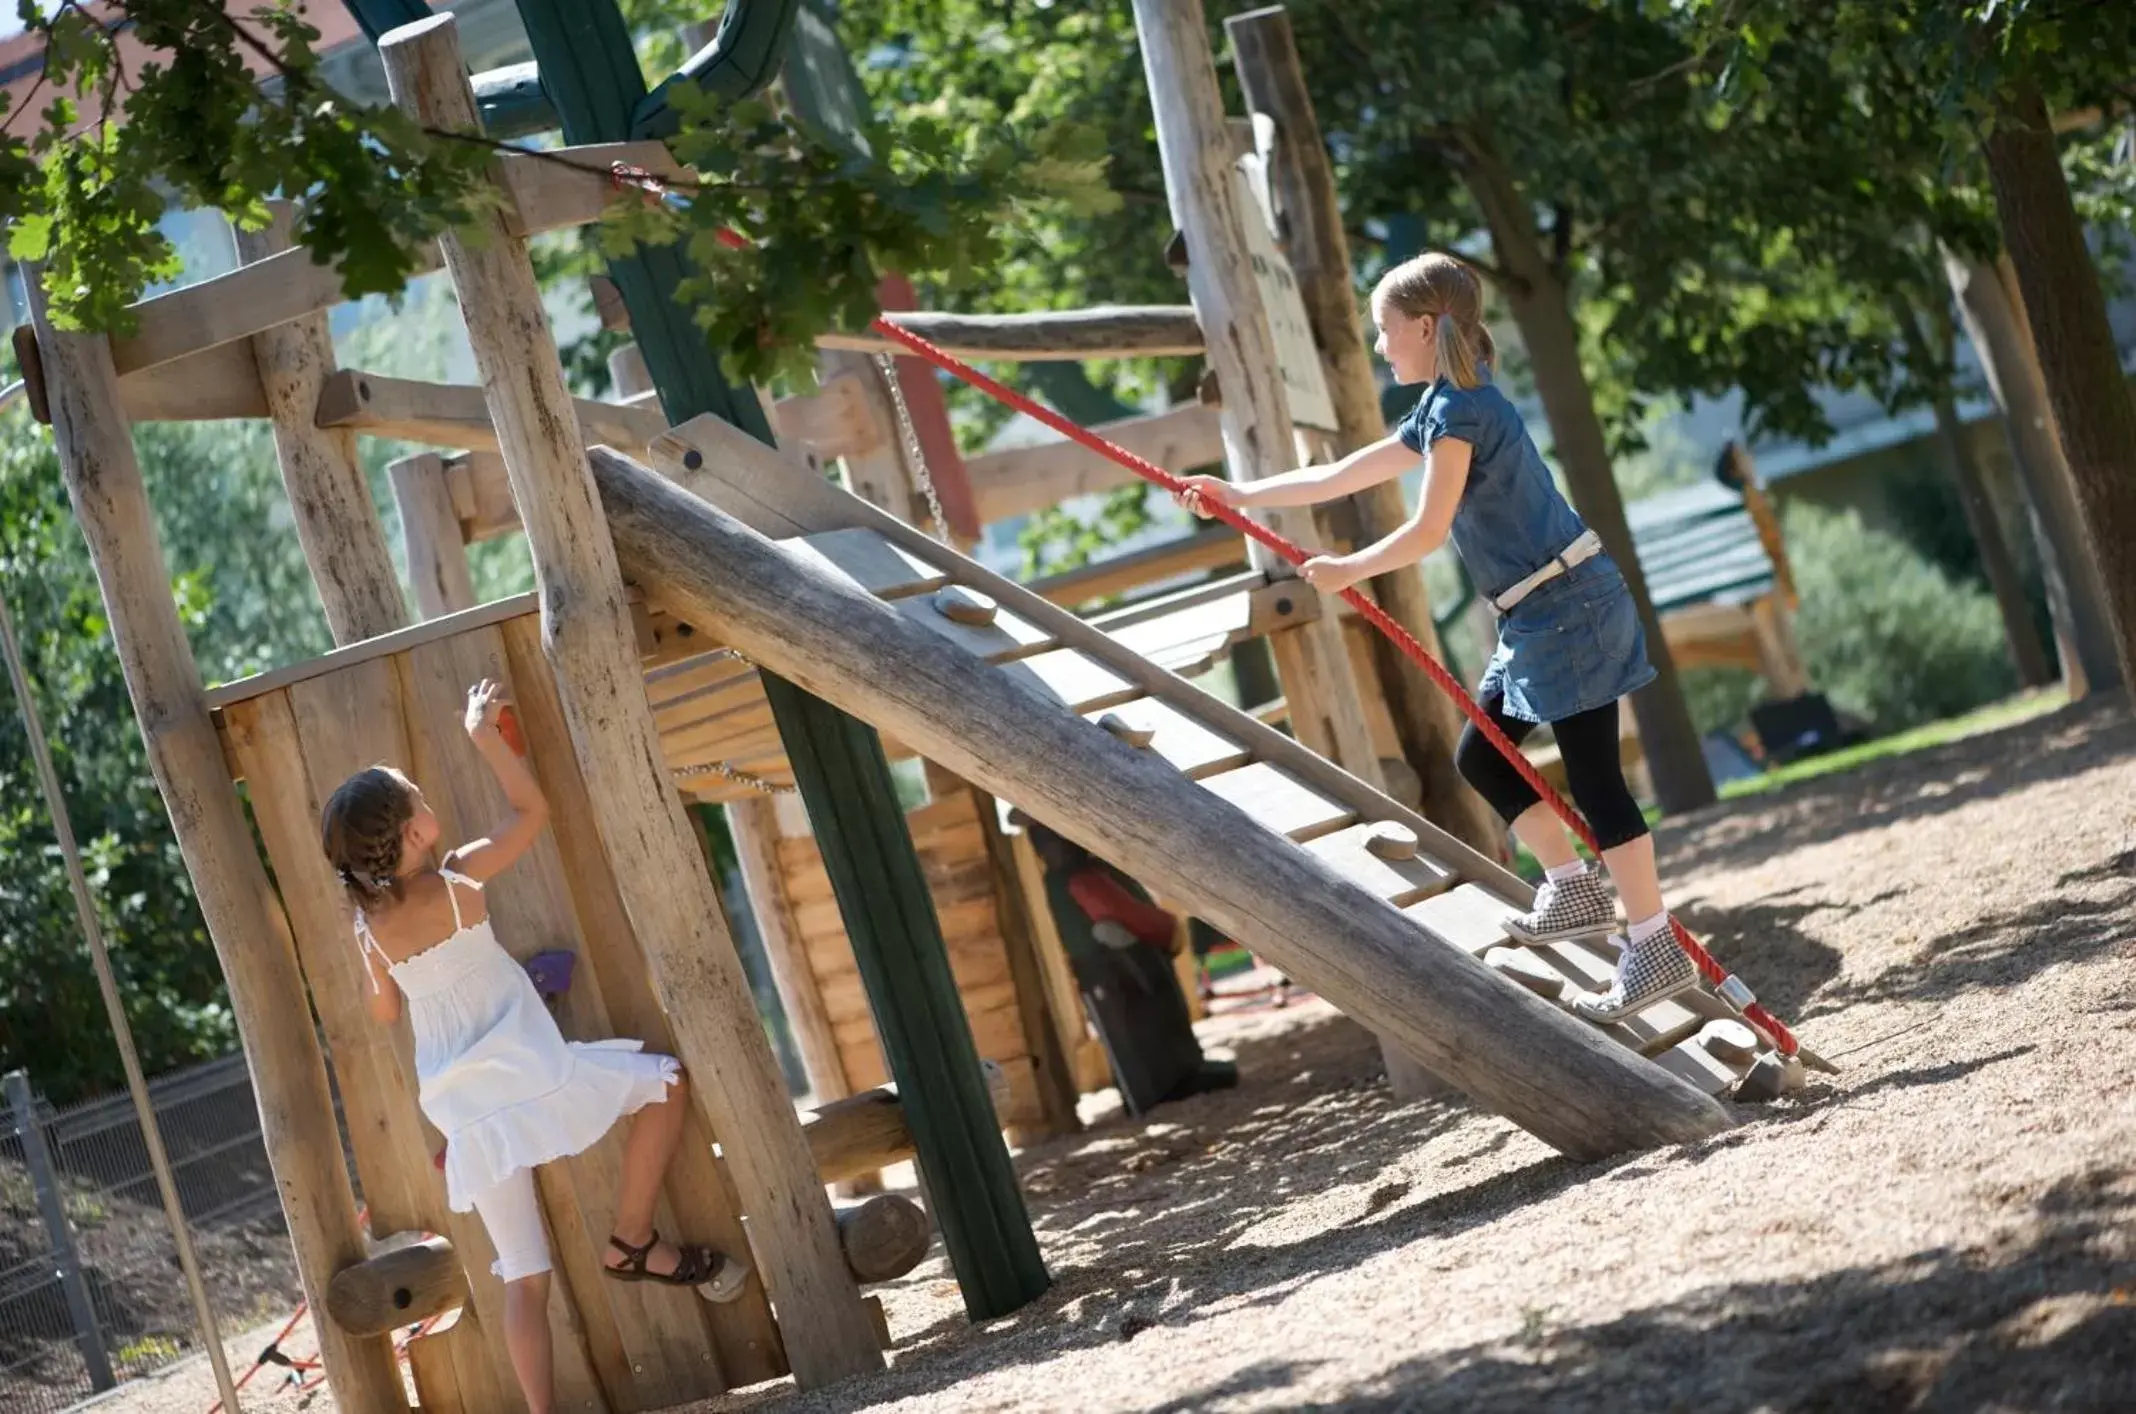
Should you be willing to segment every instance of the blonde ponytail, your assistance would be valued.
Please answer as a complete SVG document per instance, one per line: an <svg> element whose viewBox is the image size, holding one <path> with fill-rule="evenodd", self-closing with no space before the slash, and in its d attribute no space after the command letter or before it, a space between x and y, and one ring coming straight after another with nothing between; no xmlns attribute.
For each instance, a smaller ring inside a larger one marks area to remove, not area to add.
<svg viewBox="0 0 2136 1414"><path fill-rule="evenodd" d="M1372 297L1376 306L1390 308L1411 319L1433 318L1440 374L1461 389L1473 389L1485 382L1496 357L1495 343L1481 317L1481 283L1471 268L1451 256L1430 252L1390 269L1379 282Z"/></svg>

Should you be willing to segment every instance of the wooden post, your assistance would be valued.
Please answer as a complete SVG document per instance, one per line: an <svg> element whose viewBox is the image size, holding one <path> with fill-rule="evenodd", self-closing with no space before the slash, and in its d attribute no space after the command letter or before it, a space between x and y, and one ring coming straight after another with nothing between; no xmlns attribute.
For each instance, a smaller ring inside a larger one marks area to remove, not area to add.
<svg viewBox="0 0 2136 1414"><path fill-rule="evenodd" d="M1388 436L1352 276L1351 259L1335 182L1286 11L1280 5L1231 17L1225 22L1249 110L1273 120L1276 135L1268 170L1282 225L1282 241L1322 354L1323 367L1339 422L1338 451L1345 455ZM1372 635L1377 673L1407 760L1423 782L1423 815L1487 855L1502 855L1505 826L1453 768L1453 750L1463 723L1459 710L1426 674L1382 636ZM1421 568L1412 566L1370 581L1377 603L1436 656L1442 656ZM1393 533L1408 521L1409 511L1399 482L1390 482L1352 498L1361 539L1369 543Z"/></svg>
<svg viewBox="0 0 2136 1414"><path fill-rule="evenodd" d="M357 455L353 431L319 428L314 421L322 390L337 367L325 313L314 313L250 337L263 395L273 426L279 464L300 539L337 646L345 645L406 627L409 617L386 538ZM240 256L247 264L262 261L292 248L290 206L277 202L270 225L258 231L235 233Z"/></svg>
<svg viewBox="0 0 2136 1414"><path fill-rule="evenodd" d="M1034 679L991 666L926 624L769 541L660 476L602 448L591 456L611 528L638 584L684 618L709 622L766 667L850 709L864 709L895 737L990 792L1019 800L1032 814L1261 954L1491 1107L1570 1155L1583 1157L1711 1135L1730 1123L1719 1105L1592 1027L1501 979L1461 948L1419 932L1419 925L1157 756L1094 730Z"/></svg>
<svg viewBox="0 0 2136 1414"><path fill-rule="evenodd" d="M2001 411L2042 568L2064 681L2072 700L2120 682L2119 661L2099 570L2077 503L2074 483L2062 451L2029 323L2006 255L1994 266L1944 250L1945 267L1969 338L1978 353L1991 393Z"/></svg>
<svg viewBox="0 0 2136 1414"><path fill-rule="evenodd" d="M1028 897L1023 888L1010 840L1003 832L995 798L969 786L987 850L1000 927L1026 1046L1032 1059L1042 1118L1035 1130L1041 1137L1076 1132L1080 1127L1074 1078L1052 1010L1032 913L1046 906L1045 899Z"/></svg>
<svg viewBox="0 0 2136 1414"><path fill-rule="evenodd" d="M681 1057L697 1081L691 1089L724 1145L798 1384L809 1389L882 1367L880 1348L837 1244L832 1216L807 1154L706 868L669 779L644 691L620 573L582 449L576 418L528 255L493 214L483 230L448 236L443 244L534 561L542 606L542 635L582 770L591 783L593 808L625 905L671 1017ZM393 31L379 45L395 104L428 126L455 132L475 129L474 107L451 16L439 16Z"/></svg>
<svg viewBox="0 0 2136 1414"><path fill-rule="evenodd" d="M1164 97L1152 104L1172 220L1185 239L1191 300L1203 329L1223 329L1227 336L1210 341L1207 360L1222 390L1222 423L1228 468L1234 480L1257 480L1289 470L1296 464L1296 439L1262 295L1248 260L1244 221L1260 217L1240 210L1233 139L1226 122L1201 0L1134 0L1149 92ZM1273 636L1271 643L1298 739L1369 784L1378 785L1381 776L1358 700L1338 615L1324 614L1305 627ZM1327 543L1310 512L1278 509L1265 515L1271 527L1300 544ZM1254 563L1275 576L1293 571L1256 543L1249 547Z"/></svg>
<svg viewBox="0 0 2136 1414"><path fill-rule="evenodd" d="M726 811L743 881L778 992L802 1060L812 1096L819 1104L844 1098L853 1093L821 992L794 922L777 851L780 833L773 799L760 795L730 803Z"/></svg>
<svg viewBox="0 0 2136 1414"><path fill-rule="evenodd" d="M205 705L200 674L171 595L170 579L118 393L117 376L106 337L56 330L49 321L40 270L31 267L26 280L63 476L96 571L114 641L156 779L224 972L259 1104L263 1139L282 1197L301 1282L308 1301L320 1303L333 1272L364 1256L363 1237L335 1122L326 1071L290 934L227 770L220 742ZM399 1372L386 1341L353 1339L322 1327L320 1355L344 1410L401 1412L408 1407Z"/></svg>
<svg viewBox="0 0 2136 1414"><path fill-rule="evenodd" d="M453 505L442 458L436 452L425 452L394 460L387 470L401 521L404 557L420 615L426 620L473 607L476 603L462 525Z"/></svg>

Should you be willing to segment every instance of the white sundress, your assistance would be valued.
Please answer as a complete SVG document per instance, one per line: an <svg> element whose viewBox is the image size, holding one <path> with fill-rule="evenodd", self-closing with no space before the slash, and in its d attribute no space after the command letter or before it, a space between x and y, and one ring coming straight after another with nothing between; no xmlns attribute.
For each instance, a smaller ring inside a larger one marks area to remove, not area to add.
<svg viewBox="0 0 2136 1414"><path fill-rule="evenodd" d="M444 1168L449 1206L455 1212L472 1211L475 1198L517 1172L581 1152L598 1142L618 1119L662 1099L680 1071L673 1057L647 1053L638 1039L566 1042L523 968L497 942L490 920L463 925L455 885L480 890L479 882L442 869L456 930L444 940L403 961L393 963L376 939L360 909L355 919L359 944L377 955L403 992L413 1035L421 1111L447 1140Z"/></svg>

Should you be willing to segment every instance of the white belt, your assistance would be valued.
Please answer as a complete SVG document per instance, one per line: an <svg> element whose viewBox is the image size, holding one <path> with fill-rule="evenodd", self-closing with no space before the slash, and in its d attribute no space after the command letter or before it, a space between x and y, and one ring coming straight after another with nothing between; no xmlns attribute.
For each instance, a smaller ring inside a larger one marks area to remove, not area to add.
<svg viewBox="0 0 2136 1414"><path fill-rule="evenodd" d="M1600 536L1590 528L1567 545L1545 565L1488 601L1499 616L1509 613L1517 604L1542 585L1600 553L1602 549Z"/></svg>

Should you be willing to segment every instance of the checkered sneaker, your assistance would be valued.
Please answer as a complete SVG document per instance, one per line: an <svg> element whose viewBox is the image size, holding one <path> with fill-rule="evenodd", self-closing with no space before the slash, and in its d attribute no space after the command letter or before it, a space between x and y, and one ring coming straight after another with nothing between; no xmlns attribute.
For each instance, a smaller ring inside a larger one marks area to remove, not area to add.
<svg viewBox="0 0 2136 1414"><path fill-rule="evenodd" d="M1560 881L1545 880L1536 891L1533 910L1507 920L1507 931L1518 943L1533 946L1610 933L1616 925L1616 909L1598 873L1590 867L1573 876Z"/></svg>
<svg viewBox="0 0 2136 1414"><path fill-rule="evenodd" d="M1604 993L1583 993L1571 1001L1572 1010L1583 1018L1605 1025L1618 1022L1646 1007L1694 988L1698 979L1697 970L1668 929L1624 948L1613 983Z"/></svg>

